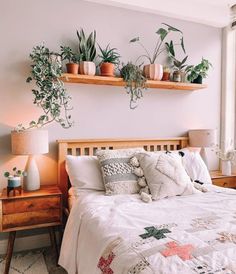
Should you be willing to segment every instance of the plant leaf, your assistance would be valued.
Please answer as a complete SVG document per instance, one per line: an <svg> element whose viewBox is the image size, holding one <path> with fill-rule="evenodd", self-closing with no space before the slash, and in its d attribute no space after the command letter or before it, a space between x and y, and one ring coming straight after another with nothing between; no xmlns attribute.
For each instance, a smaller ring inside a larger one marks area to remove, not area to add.
<svg viewBox="0 0 236 274"><path fill-rule="evenodd" d="M164 28L160 28L160 30L159 28L157 32L156 32L160 37L161 41L163 41L167 35L168 33Z"/></svg>
<svg viewBox="0 0 236 274"><path fill-rule="evenodd" d="M184 53L186 53L184 44L184 40L182 36L181 38L181 46L182 48Z"/></svg>
<svg viewBox="0 0 236 274"><path fill-rule="evenodd" d="M182 33L182 31L168 24L164 23L161 23L164 25L168 27L168 31L174 31Z"/></svg>
<svg viewBox="0 0 236 274"><path fill-rule="evenodd" d="M136 42L140 40L139 37L138 37L131 39L129 42L131 43Z"/></svg>

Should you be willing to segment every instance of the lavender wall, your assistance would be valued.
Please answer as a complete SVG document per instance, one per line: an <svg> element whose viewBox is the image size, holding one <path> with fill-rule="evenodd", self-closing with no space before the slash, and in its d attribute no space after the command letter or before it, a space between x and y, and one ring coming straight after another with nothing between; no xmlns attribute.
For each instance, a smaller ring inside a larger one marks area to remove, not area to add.
<svg viewBox="0 0 236 274"><path fill-rule="evenodd" d="M88 86L71 84L66 86L73 99L73 117L76 125L67 131L54 124L48 127L50 138L50 154L36 158L43 178L41 183L56 183L57 178L56 161L57 157L55 140L65 138L154 137L169 137L182 136L191 128L220 128L221 44L221 30L216 28L160 16L90 3L77 0L43 0L39 1L25 0L19 1L10 0L1 2L0 17L0 31L1 35L0 58L1 62L0 71L0 186L1 189L6 183L2 176L3 171L16 165L23 169L26 160L24 156L12 157L10 149L10 130L19 123L26 123L38 117L40 110L32 104L32 96L30 90L30 85L24 82L29 72L29 60L28 56L33 46L45 41L45 44L53 50L58 50L61 44L76 45L76 29L82 27L88 32L97 29L98 43L104 46L109 43L114 47L118 48L122 56L122 61L135 60L142 51L134 45L129 45L128 41L139 34L149 49L153 49L156 36L155 32L163 21L179 28L184 32L186 48L190 63L196 63L204 56L210 60L214 67L207 80L208 88L204 90L192 92L156 90L148 90L136 110L129 110L129 98L122 87ZM161 57L160 62L164 61Z"/></svg>

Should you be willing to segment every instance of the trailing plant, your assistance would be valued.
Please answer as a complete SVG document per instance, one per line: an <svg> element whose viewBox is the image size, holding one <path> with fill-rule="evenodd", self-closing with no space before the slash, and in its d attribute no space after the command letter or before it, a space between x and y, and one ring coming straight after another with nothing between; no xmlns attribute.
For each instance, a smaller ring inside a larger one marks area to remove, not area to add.
<svg viewBox="0 0 236 274"><path fill-rule="evenodd" d="M129 62L121 68L120 72L122 77L126 83L125 87L127 92L130 96L130 108L134 110L137 106L137 100L143 97L143 90L146 89L146 79L143 75L143 73L140 67L141 66L136 65L131 62Z"/></svg>
<svg viewBox="0 0 236 274"><path fill-rule="evenodd" d="M25 80L29 83L34 81L37 87L36 89L31 89L34 96L34 100L33 103L38 106L43 110L44 114L39 117L37 121L31 121L28 127L24 127L21 123L16 129L18 131L36 127L41 127L54 121L60 124L64 128L70 128L72 125L71 119L71 115L67 112L72 109L69 106L69 102L71 98L67 93L63 83L60 79L62 72L61 62L57 61L52 61L52 55L56 55L46 47L44 45L40 45L33 48L30 57L32 61L31 70L31 75Z"/></svg>
<svg viewBox="0 0 236 274"><path fill-rule="evenodd" d="M98 44L101 54L98 56L101 58L102 62L107 63L105 62L110 63L117 65L119 64L119 60L121 56L118 54L117 49L118 48L110 48L109 44L108 44L105 49L102 49Z"/></svg>
<svg viewBox="0 0 236 274"><path fill-rule="evenodd" d="M91 32L89 36L87 38L86 36L83 29L81 28L79 32L77 29L77 35L79 42L78 49L79 53L82 57L82 61L91 61L93 62L96 56L96 31Z"/></svg>
<svg viewBox="0 0 236 274"><path fill-rule="evenodd" d="M194 66L188 66L186 69L187 74L188 73L187 79L191 82L195 80L198 76L202 76L200 77L205 78L209 75L207 73L211 66L213 65L206 59L202 58L202 60L198 65Z"/></svg>
<svg viewBox="0 0 236 274"><path fill-rule="evenodd" d="M14 172L10 173L9 171L4 172L4 177L9 178L17 177L26 176L26 172L19 169L16 168L18 167L15 167L11 170Z"/></svg>
<svg viewBox="0 0 236 274"><path fill-rule="evenodd" d="M138 37L134 38L130 40L130 43L138 43L143 49L145 53L138 58L144 57L147 58L150 63L150 64L154 64L159 55L168 49L170 51L174 54L174 44L172 40L171 40L169 44L168 42L164 43L168 35L172 32L176 32L180 33L181 37L180 38L180 45L185 54L185 49L184 44L183 35L182 31L165 23L161 24L165 26L160 28L156 31L157 36L158 35L156 44L154 50L152 54L150 54L146 47L140 42L140 38Z"/></svg>
<svg viewBox="0 0 236 274"><path fill-rule="evenodd" d="M78 63L82 60L82 56L73 52L71 48L67 46L63 46L59 47L61 48L61 56L62 60L68 60L69 63Z"/></svg>

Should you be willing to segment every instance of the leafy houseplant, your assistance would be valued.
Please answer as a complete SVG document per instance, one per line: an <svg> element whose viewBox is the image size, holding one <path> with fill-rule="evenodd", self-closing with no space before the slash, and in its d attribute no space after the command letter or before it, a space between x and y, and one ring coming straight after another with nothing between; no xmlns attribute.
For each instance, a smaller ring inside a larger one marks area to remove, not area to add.
<svg viewBox="0 0 236 274"><path fill-rule="evenodd" d="M115 48L110 48L110 47L108 44L105 49L102 49L99 45L100 52L102 53L98 56L102 59L100 66L101 74L103 76L114 76L115 65L118 65L120 56L117 52L117 49Z"/></svg>
<svg viewBox="0 0 236 274"><path fill-rule="evenodd" d="M21 184L21 176L26 176L26 173L25 172L18 169L16 168L18 167L15 167L12 169L13 173L7 172L9 171L4 172L4 178L5 176L8 180L8 187L19 187Z"/></svg>
<svg viewBox="0 0 236 274"><path fill-rule="evenodd" d="M83 57L80 63L80 74L91 75L95 75L96 71L96 66L94 62L96 55L96 31L93 31L87 38L83 30L82 27L80 31L77 30L77 35L79 44L78 47L79 54Z"/></svg>
<svg viewBox="0 0 236 274"><path fill-rule="evenodd" d="M182 78L181 80L181 75L183 74L183 70L187 65L185 64L187 60L188 56L185 56L182 61L177 60L176 58L172 56L174 66L173 64L173 66L175 70L173 73L173 81L176 82L181 82Z"/></svg>
<svg viewBox="0 0 236 274"><path fill-rule="evenodd" d="M31 128L35 128L44 126L54 121L59 123L63 128L69 128L72 126L71 117L67 112L72 109L69 106L70 96L66 92L63 82L59 79L62 74L62 68L60 62L51 62L50 56L53 54L48 48L42 45L33 48L30 57L32 61L31 70L31 75L27 78L27 82L35 81L37 88L31 89L34 96L34 101L32 102L43 109L44 114L39 117L37 121L31 121L27 128L21 125L19 125L17 130L25 130Z"/></svg>
<svg viewBox="0 0 236 274"><path fill-rule="evenodd" d="M211 66L213 65L206 59L202 58L202 60L198 65L194 66L188 66L186 69L186 71L188 74L187 78L190 82L195 83L202 84L202 80L207 77L207 73Z"/></svg>
<svg viewBox="0 0 236 274"><path fill-rule="evenodd" d="M141 70L140 66L134 65L133 63L129 62L127 64L122 67L120 71L121 75L126 83L126 87L125 87L127 92L130 96L130 108L134 110L137 106L137 100L143 97L143 90L146 89L146 79Z"/></svg>
<svg viewBox="0 0 236 274"><path fill-rule="evenodd" d="M81 58L79 54L75 54L70 47L66 46L61 46L61 56L62 60L66 60L69 62L66 65L68 74L69 73L78 74L79 66L79 64L78 64Z"/></svg>
<svg viewBox="0 0 236 274"><path fill-rule="evenodd" d="M172 40L170 43L165 42L166 39L168 35L172 32L176 32L180 33L181 37L180 38L180 44L184 52L185 52L183 37L182 31L176 28L164 23L161 24L165 26L160 28L155 32L158 36L154 51L152 55L150 54L144 45L140 42L140 38L139 37L133 38L133 39L129 41L132 43L136 42L137 43L143 48L144 52L145 53L138 58L142 57L147 58L150 64L144 66L144 73L147 78L154 80L161 80L163 75L163 69L162 65L156 63L158 56L169 48L169 50L173 50L174 44Z"/></svg>
<svg viewBox="0 0 236 274"><path fill-rule="evenodd" d="M163 74L162 81L169 81L170 79L170 68L166 66L164 66L163 69Z"/></svg>

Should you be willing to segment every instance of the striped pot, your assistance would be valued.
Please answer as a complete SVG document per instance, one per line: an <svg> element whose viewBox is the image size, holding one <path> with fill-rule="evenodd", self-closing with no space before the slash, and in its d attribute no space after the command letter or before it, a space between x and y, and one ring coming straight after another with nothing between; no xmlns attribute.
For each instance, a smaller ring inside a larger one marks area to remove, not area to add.
<svg viewBox="0 0 236 274"><path fill-rule="evenodd" d="M152 80L156 80L160 81L162 79L163 75L163 66L160 64L151 64L147 65L144 65L143 72L145 77L148 79Z"/></svg>
<svg viewBox="0 0 236 274"><path fill-rule="evenodd" d="M87 75L91 75L91 76L95 75L96 71L96 66L94 62L88 61L83 61L81 62L80 62L79 66L79 70L80 74Z"/></svg>

